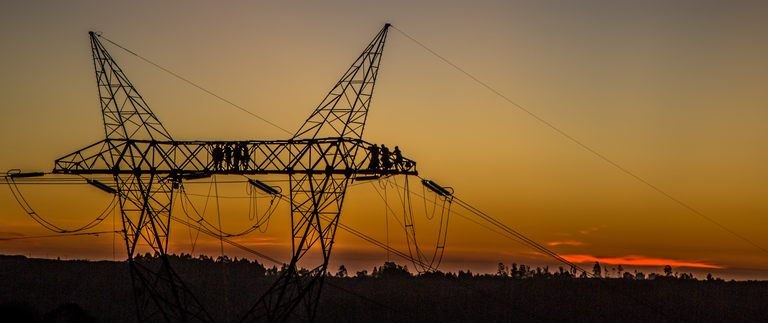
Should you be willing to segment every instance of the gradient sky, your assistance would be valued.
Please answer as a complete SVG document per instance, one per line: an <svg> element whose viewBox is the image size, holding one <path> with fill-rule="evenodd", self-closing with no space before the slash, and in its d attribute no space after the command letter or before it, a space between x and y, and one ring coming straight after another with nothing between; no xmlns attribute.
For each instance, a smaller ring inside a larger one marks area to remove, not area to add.
<svg viewBox="0 0 768 323"><path fill-rule="evenodd" d="M405 156L417 161L421 176L455 189L456 196L537 242L589 269L596 259L610 268L621 263L625 269L659 273L665 264L701 278L709 272L723 278L768 279L768 254L689 210L568 139L411 41L402 31L522 107L657 188L763 248L768 249L768 168L768 90L768 3L761 1L646 1L636 3L609 1L131 1L2 1L0 7L0 170L51 171L54 160L104 138L87 32L93 30L168 69L286 129L296 130L385 23L391 23L399 30L390 30L364 137L366 141L400 147ZM287 134L179 80L108 43L104 44L176 140L244 140L288 138ZM442 269L494 273L498 262L555 267L559 264L458 215L452 215ZM20 188L39 214L64 227L74 227L95 217L111 199L88 185L25 185ZM0 253L65 258L124 259L124 246L111 235L0 241ZM373 185L367 183L349 188L341 222L405 251L404 231L390 215ZM330 268L345 264L352 273L387 261L386 252L342 231L338 234ZM237 240L277 259L289 260L290 246L287 202L279 206L266 234L253 234ZM49 235L19 207L7 186L0 187L0 238ZM248 226L247 199L220 199L223 225L230 232ZM425 219L423 200L416 199L418 239L428 255L433 252L438 221ZM174 227L173 252L191 252L193 238L185 227ZM219 241L199 238L194 253L221 254ZM245 197L244 184L221 184L220 196ZM206 195L211 182L203 180L187 189ZM398 211L397 191L391 187L386 191L392 208ZM225 254L255 258L225 245ZM93 230L112 231L112 217ZM454 205L453 209L475 222L480 220ZM421 193L421 186L412 178L413 189ZM242 180L234 175L217 181ZM261 198L259 211L269 202Z"/></svg>

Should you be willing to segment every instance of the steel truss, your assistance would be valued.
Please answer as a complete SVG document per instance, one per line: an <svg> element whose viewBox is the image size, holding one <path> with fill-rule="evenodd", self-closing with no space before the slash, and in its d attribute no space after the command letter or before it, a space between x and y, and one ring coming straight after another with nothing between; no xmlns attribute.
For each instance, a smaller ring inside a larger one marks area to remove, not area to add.
<svg viewBox="0 0 768 323"><path fill-rule="evenodd" d="M393 157L389 160L395 166L390 169L367 169L370 162L370 154L368 147L373 145L360 139L342 138L310 139L267 141L163 141L120 139L105 139L61 158L55 161L54 173L77 174L134 174L137 170L144 174L165 175L176 179L199 174L290 174L300 173L356 175L378 175L415 174L415 162L404 157L402 162L396 165ZM245 149L238 162L222 160L219 165L213 158L215 148L228 145Z"/></svg>
<svg viewBox="0 0 768 323"><path fill-rule="evenodd" d="M243 317L242 322L284 322L293 313L314 320L348 182L360 176L417 175L415 162L395 154L382 156L382 167L371 159L380 157L371 152L372 145L361 140L389 25L387 23L291 139L274 141L174 141L93 32L89 32L105 130L105 139L56 160L53 173L85 175L111 174L116 182L107 188L115 191L119 198L128 257L140 321L195 322L213 322L213 318L174 271L167 256L167 251L174 192L184 180L219 174L287 174L290 179L290 188L293 256L290 263L275 283ZM133 260L138 243L147 243L160 258L159 262L142 262ZM299 270L298 261L313 249L322 254L323 262L309 269Z"/></svg>

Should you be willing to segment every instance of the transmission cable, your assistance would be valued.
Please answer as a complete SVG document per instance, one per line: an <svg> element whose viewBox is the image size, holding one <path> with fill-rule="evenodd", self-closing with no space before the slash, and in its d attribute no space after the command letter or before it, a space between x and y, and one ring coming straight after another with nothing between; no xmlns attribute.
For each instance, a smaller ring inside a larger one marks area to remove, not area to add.
<svg viewBox="0 0 768 323"><path fill-rule="evenodd" d="M221 241L269 261L277 265L283 265L285 263L237 243L209 230L205 230L203 227L195 226L191 223L179 218L175 216L171 216L171 219L177 222L217 239L221 239ZM328 281L324 281L331 286L338 289L360 298L406 317L414 319L423 323L423 321L406 313L399 312L398 310L385 305L365 296L332 283ZM371 242L380 247L384 247L383 244L343 224L339 223L339 227L367 241ZM389 248L391 252L408 260L407 255L393 248ZM319 215L326 220L330 220L327 216L323 215ZM281 198L285 198L283 195Z"/></svg>
<svg viewBox="0 0 768 323"><path fill-rule="evenodd" d="M0 238L0 241L27 240L28 239L53 238L60 237L83 236L90 235L97 236L101 234L122 233L122 231L102 231L98 232L90 232L68 233L58 234L54 235L34 236L15 237L9 238Z"/></svg>
<svg viewBox="0 0 768 323"><path fill-rule="evenodd" d="M283 265L285 263L237 243L218 234L198 226L196 227L191 223L177 217L171 215L171 219L205 234L218 239L249 253L253 254L278 265ZM423 322L423 321L406 313L402 313L393 308L389 307L363 295L346 289L333 283L326 282L331 286L338 289L363 299L367 301L378 305L388 310L413 319ZM343 224L339 223L339 227L365 240L373 243L378 246L383 247L383 244ZM407 259L407 255L404 254L395 249L391 248L391 252ZM330 220L326 215L320 215L323 219Z"/></svg>
<svg viewBox="0 0 768 323"><path fill-rule="evenodd" d="M381 199L383 200L385 204L387 209L394 215L396 214L389 205L389 204L386 199L386 197L381 194L378 187L377 187L371 182L372 186L376 189L376 191ZM411 236L407 234L406 233L406 237L408 242L409 254L412 255L405 259L416 259L412 257L413 253L411 249L410 240L411 242ZM404 231L405 229L407 233L407 225L402 223L396 216L392 216L397 222Z"/></svg>
<svg viewBox="0 0 768 323"><path fill-rule="evenodd" d="M364 240L388 251L404 259L412 262L416 266L420 266L423 268L429 269L429 272L437 272L437 269L430 264L423 262L419 259L414 258L410 255L386 245L385 244L354 229L339 222L338 227ZM451 275L446 274L437 275L456 284L462 285L466 288L506 307L518 310L526 314L531 318L533 314L530 311L500 299L489 293L473 286ZM331 219L325 215L319 214L320 217L329 222ZM373 185L379 195L383 199L377 187ZM390 207L390 211L394 213ZM455 211L453 213L457 214Z"/></svg>
<svg viewBox="0 0 768 323"><path fill-rule="evenodd" d="M202 214L198 211L191 202L187 195L184 182L180 183L179 192L183 198L182 198L181 202L183 211L187 218L187 219L192 220L189 214L187 206L186 208L187 203L197 215L201 219L194 222L199 223L204 220L204 218L213 188L213 182L211 181L208 191L208 195L206 197L206 201L204 205ZM190 235L190 240L192 249L191 253L193 254L199 237L199 231L196 233L194 239L192 236L192 231L191 226L188 230Z"/></svg>
<svg viewBox="0 0 768 323"><path fill-rule="evenodd" d="M481 218L515 237L520 240L514 240L542 253L569 266L573 269L580 270L588 277L598 277L575 264L561 257L561 256L510 228L504 224L454 196L453 200L457 201L457 204ZM670 317L662 309L653 307L643 300L638 298L633 295L618 291L618 293L643 306L654 310L663 316ZM602 284L608 284L600 278L598 281ZM496 299L492 295L488 295L489 298ZM464 283L459 280L453 279L459 283ZM408 193L418 195L409 190ZM511 239L509 236L502 234L502 235ZM465 284L469 288L473 287ZM460 215L454 211L451 212ZM499 233L493 229L492 231ZM530 315L533 313L527 313Z"/></svg>
<svg viewBox="0 0 768 323"><path fill-rule="evenodd" d="M395 255L419 265L426 267L433 271L437 268L433 268L428 264L424 263L401 251L389 246L389 243L385 244L350 227L338 221L338 227L347 232L358 237ZM326 215L322 214L317 215L322 219L331 222L331 218ZM286 200L287 203L289 198L281 194L280 199ZM398 222L402 228L402 223Z"/></svg>
<svg viewBox="0 0 768 323"><path fill-rule="evenodd" d="M475 208L458 198L454 197L458 205L462 207L511 235L522 241L533 249L538 251L552 258L572 267L574 267L584 272L588 272L575 264L567 260L558 254L552 251L512 229L507 226Z"/></svg>
<svg viewBox="0 0 768 323"><path fill-rule="evenodd" d="M266 233L266 228L262 231L262 226L267 225L268 227L269 221L279 205L279 199L277 203L271 204L270 206L263 216L257 218L257 222L249 228L242 232L238 233L229 233L222 230L204 218L205 212L205 208L207 207L208 199L213 196L217 199L217 204L220 197L216 194L211 195L210 189L206 201L206 205L203 210L202 215L194 206L189 197L189 195L205 196L207 195L191 194L187 193L182 184L180 188L180 193L183 198L182 208L189 219L199 224L209 230L218 232L225 237L236 237L243 236L257 230L263 233ZM189 209L183 206L188 205L199 218L199 220L193 219L189 216Z"/></svg>
<svg viewBox="0 0 768 323"><path fill-rule="evenodd" d="M490 222L503 230L512 234L516 237L522 240L532 248L541 252L565 264L582 271L584 273L588 276L599 278L599 276L590 273L543 246L517 232L495 219L457 198L453 198L459 202L457 203L461 206L489 222ZM634 295L626 293L620 290L618 293L643 306L656 311L661 315L669 318L670 316L661 309L650 305L643 300L638 298ZM608 283L601 279L597 279L600 283L605 285Z"/></svg>
<svg viewBox="0 0 768 323"><path fill-rule="evenodd" d="M437 272L437 269L428 264L405 253L393 248L350 227L338 222L338 227L372 244L388 251L423 268L428 268L430 272ZM177 222L199 231L214 238L219 239L233 246L279 265L283 265L284 263L246 247L224 237L220 234L201 226L197 226L193 225L194 222L188 222L171 215L171 219ZM468 289L504 306L509 308L513 308L527 314L530 318L533 314L523 308L520 308L496 297L488 293L450 275L438 275L452 282L463 286ZM376 302L354 292L345 289L344 291L365 299L375 303ZM332 221L329 217L322 214L318 214L321 218L327 221ZM373 185L380 197L383 198L377 187ZM281 195L280 199L288 200L286 196ZM331 283L332 287L341 288ZM402 228L403 224L398 221ZM382 306L388 309L390 307ZM390 211L394 213L390 207ZM458 214L454 211L451 212Z"/></svg>
<svg viewBox="0 0 768 323"><path fill-rule="evenodd" d="M511 237L472 220L453 210L449 210L448 212L458 215L468 220L484 227L490 230L540 252L552 258L581 271L586 273L591 277L590 273L541 245L519 233L513 230L507 226L459 199L453 195L453 200L457 201L457 204L474 214L505 232L513 236ZM407 194L413 194L426 200L426 197L407 189ZM398 185L398 187L403 188L403 187Z"/></svg>
<svg viewBox="0 0 768 323"><path fill-rule="evenodd" d="M15 182L14 178L11 176L6 176L5 179L15 199L25 212L38 223L48 230L59 233L75 233L90 229L99 224L107 217L118 204L116 194L112 199L109 204L102 213L98 215L95 219L79 228L70 230L62 229L55 225L47 221L34 211L22 194Z"/></svg>
<svg viewBox="0 0 768 323"><path fill-rule="evenodd" d="M277 128L293 136L293 133L259 116L254 113L247 110L232 102L227 100L220 96L190 81L153 62L116 43L98 33L97 36L105 40L148 63L160 69L185 82L215 97L225 102L230 105L239 109L246 113L251 115L267 123L272 126Z"/></svg>
<svg viewBox="0 0 768 323"><path fill-rule="evenodd" d="M758 248L768 254L768 250L762 247L733 231L679 200L636 175L594 150L579 141L566 133L510 99L491 87L470 74L405 33L392 25L392 27L396 30L415 43L431 53L457 70L492 92L542 123L588 151L600 158L637 180L680 205L737 237L746 242Z"/></svg>
<svg viewBox="0 0 768 323"><path fill-rule="evenodd" d="M506 234L502 232L496 230L482 223L476 221L454 210L450 210L450 213L454 214L462 218L488 230L498 234L519 244L527 247L529 245L524 242L512 236ZM412 191L409 191L410 193L415 195L425 200L426 200L426 197Z"/></svg>
<svg viewBox="0 0 768 323"><path fill-rule="evenodd" d="M172 215L171 219L179 223L190 227L213 238L220 239L224 242L244 251L260 257L269 261L275 264L279 265L286 264L280 261L242 245L235 242L214 232L208 230L201 226L196 226L191 223L180 218Z"/></svg>
<svg viewBox="0 0 768 323"><path fill-rule="evenodd" d="M339 228L381 248L386 250L404 259L425 267L430 269L433 271L437 269L432 267L428 264L424 263L419 260L408 255L396 249L391 247L387 244L381 242L354 229L339 222L338 224ZM211 236L217 238L220 236L216 233L202 226L198 227L194 227L191 223L182 221L180 219L176 221L186 225L187 225ZM331 220L327 215L319 214L322 219L327 221ZM288 197L280 195L280 199L287 201ZM402 228L404 226L398 221ZM282 264L281 262L276 264Z"/></svg>

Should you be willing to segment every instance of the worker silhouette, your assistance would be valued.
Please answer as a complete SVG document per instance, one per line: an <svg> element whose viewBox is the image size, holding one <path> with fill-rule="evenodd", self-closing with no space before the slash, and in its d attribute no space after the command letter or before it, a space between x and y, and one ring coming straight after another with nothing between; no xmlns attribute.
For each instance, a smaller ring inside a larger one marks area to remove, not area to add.
<svg viewBox="0 0 768 323"><path fill-rule="evenodd" d="M249 166L249 162L250 160L248 148L246 143L241 143L241 147L239 148L242 152L241 153L241 162L242 170L247 170Z"/></svg>
<svg viewBox="0 0 768 323"><path fill-rule="evenodd" d="M226 165L227 169L230 169L232 166L232 148L231 148L229 143L226 143L224 149L224 156L226 161Z"/></svg>
<svg viewBox="0 0 768 323"><path fill-rule="evenodd" d="M240 144L235 144L232 152L233 154L233 170L240 170L240 163L242 159L242 151L239 145Z"/></svg>
<svg viewBox="0 0 768 323"><path fill-rule="evenodd" d="M220 144L216 144L212 152L213 166L214 170L222 170L222 162L224 158L224 154Z"/></svg>
<svg viewBox="0 0 768 323"><path fill-rule="evenodd" d="M383 144L382 145L380 150L381 156L381 161L382 167L384 170L388 170L392 167L391 154L388 148Z"/></svg>
<svg viewBox="0 0 768 323"><path fill-rule="evenodd" d="M379 148L375 143L373 146L369 146L368 149L370 153L370 162L368 168L371 169L378 169L379 167Z"/></svg>
<svg viewBox="0 0 768 323"><path fill-rule="evenodd" d="M402 169L403 159L401 152L398 146L395 146L395 148L393 152L394 158L394 164L395 170L397 170Z"/></svg>

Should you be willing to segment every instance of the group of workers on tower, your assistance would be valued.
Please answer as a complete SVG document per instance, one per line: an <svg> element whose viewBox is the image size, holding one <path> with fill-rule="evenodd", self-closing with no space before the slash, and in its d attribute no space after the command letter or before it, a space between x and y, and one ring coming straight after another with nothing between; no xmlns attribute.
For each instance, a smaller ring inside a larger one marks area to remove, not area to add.
<svg viewBox="0 0 768 323"><path fill-rule="evenodd" d="M216 144L212 151L213 167L214 170L248 170L250 158L246 143L224 143L222 148L222 144Z"/></svg>
<svg viewBox="0 0 768 323"><path fill-rule="evenodd" d="M244 171L249 169L250 155L246 142L216 143L211 152L214 171L232 170L237 171ZM387 171L392 170L396 171L403 170L407 170L415 165L412 161L404 159L398 146L395 146L394 151L390 152L389 148L382 144L380 148L377 144L367 147L370 154L370 162L368 168L374 170L381 169Z"/></svg>
<svg viewBox="0 0 768 323"><path fill-rule="evenodd" d="M411 161L407 161L404 165L404 160L398 146L395 146L394 151L391 152L383 143L379 148L377 144L373 145L368 147L370 155L370 163L368 167L369 169L398 170L405 170L411 168Z"/></svg>

